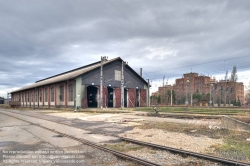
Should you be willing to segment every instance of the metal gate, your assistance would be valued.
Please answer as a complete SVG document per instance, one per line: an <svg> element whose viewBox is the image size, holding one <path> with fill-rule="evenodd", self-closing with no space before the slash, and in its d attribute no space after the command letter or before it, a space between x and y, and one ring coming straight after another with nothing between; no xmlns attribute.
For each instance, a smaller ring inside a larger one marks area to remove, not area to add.
<svg viewBox="0 0 250 166"><path fill-rule="evenodd" d="M136 102L135 104L136 93L136 89L128 89L128 107L135 107L135 106Z"/></svg>
<svg viewBox="0 0 250 166"><path fill-rule="evenodd" d="M115 88L115 106L116 108L120 108L121 106L121 89L119 88Z"/></svg>
<svg viewBox="0 0 250 166"><path fill-rule="evenodd" d="M147 96L146 89L141 89L140 92L140 107L146 107L147 106L147 102L146 102L147 100Z"/></svg>

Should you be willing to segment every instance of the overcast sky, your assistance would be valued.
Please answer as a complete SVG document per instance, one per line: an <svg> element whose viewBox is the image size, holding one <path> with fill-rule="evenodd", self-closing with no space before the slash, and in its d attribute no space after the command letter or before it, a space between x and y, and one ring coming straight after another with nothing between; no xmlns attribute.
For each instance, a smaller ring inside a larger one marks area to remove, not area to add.
<svg viewBox="0 0 250 166"><path fill-rule="evenodd" d="M175 78L182 77L183 74L191 71L206 75L215 75L217 80L223 78L227 69L230 75L233 65L237 65L239 81L250 83L250 1L246 0L237 1L233 0L160 0L88 0L55 0L51 1L37 0L0 0L0 96L6 96L6 93L32 83L38 80L98 61L102 55L111 58L120 57L127 62L137 72L143 67L143 78L152 80L152 91L157 90L157 86L162 85L162 79L164 75L170 84L174 83Z"/></svg>

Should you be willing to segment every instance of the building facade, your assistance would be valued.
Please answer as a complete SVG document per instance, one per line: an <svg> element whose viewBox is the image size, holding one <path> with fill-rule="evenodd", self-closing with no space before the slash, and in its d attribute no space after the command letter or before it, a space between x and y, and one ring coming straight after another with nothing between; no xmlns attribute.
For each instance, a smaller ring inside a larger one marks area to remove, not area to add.
<svg viewBox="0 0 250 166"><path fill-rule="evenodd" d="M4 98L2 97L0 97L0 104L4 104Z"/></svg>
<svg viewBox="0 0 250 166"><path fill-rule="evenodd" d="M127 107L144 107L149 105L149 86L147 82L128 65L124 65L122 73L122 59L118 57L118 58L96 62L79 68L56 75L36 82L20 89L12 92L12 101L20 101L23 107L41 107L45 108L56 107L56 108L61 107L67 108L68 107L75 108L79 107L83 108L112 107L118 108L122 106ZM123 86L121 85L122 81L124 82ZM101 74L101 67L102 69L102 77ZM121 91L122 86L124 90ZM100 87L102 82L102 88ZM121 96L123 91L123 97Z"/></svg>
<svg viewBox="0 0 250 166"><path fill-rule="evenodd" d="M213 103L222 104L232 104L233 101L239 102L243 105L245 100L244 97L244 86L242 82L233 82L229 80L224 80L216 81L215 78L212 78L208 76L202 75L197 74L199 73L191 73L193 72L184 74L182 78L177 78L174 85L167 85L163 87L158 87L158 91L157 94L162 96L161 99L167 94L169 90L173 90L175 94L176 102L177 105L177 101L181 101L182 104L186 101L188 101L191 105L193 101L192 102L191 96L196 93L201 94L211 94L211 99Z"/></svg>

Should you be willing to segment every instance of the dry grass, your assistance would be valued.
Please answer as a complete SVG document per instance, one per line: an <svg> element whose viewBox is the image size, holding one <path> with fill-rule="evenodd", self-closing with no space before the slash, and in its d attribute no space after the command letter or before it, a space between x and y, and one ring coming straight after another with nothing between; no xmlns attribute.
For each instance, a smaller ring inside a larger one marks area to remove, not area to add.
<svg viewBox="0 0 250 166"><path fill-rule="evenodd" d="M247 162L250 162L250 141L245 140L250 137L250 131L246 132L242 131L236 131L225 129L209 129L208 127L191 124L179 124L164 122L151 122L149 123L147 122L142 125L137 127L144 129L160 129L165 131L178 132L184 133L193 136L198 137L196 136L202 135L206 136L210 138L219 139L223 139L225 143L221 145L217 145L213 147L215 150L213 154L218 156L220 157Z"/></svg>
<svg viewBox="0 0 250 166"><path fill-rule="evenodd" d="M247 115L243 116L235 116L231 117L233 118L246 123L249 124L250 124L250 116L249 115L245 116Z"/></svg>
<svg viewBox="0 0 250 166"><path fill-rule="evenodd" d="M11 107L7 104L0 104L0 108L7 109Z"/></svg>

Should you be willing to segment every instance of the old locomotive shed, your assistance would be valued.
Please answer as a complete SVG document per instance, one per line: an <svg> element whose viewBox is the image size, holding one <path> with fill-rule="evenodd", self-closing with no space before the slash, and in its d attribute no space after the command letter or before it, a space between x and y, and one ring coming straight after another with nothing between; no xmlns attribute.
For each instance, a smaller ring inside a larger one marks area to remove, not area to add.
<svg viewBox="0 0 250 166"><path fill-rule="evenodd" d="M123 60L119 57L114 59L108 60L102 57L102 60L79 68L56 75L39 81L12 92L12 101L20 101L23 107L42 107L46 108L55 107L70 107L74 108L79 107L85 108L90 107L96 108L101 106L106 107L113 107L117 108L121 107L123 102L124 107L140 107L148 106L149 101L148 92L149 94L148 88L149 86L147 82L128 65L123 65ZM101 70L103 74L102 88L100 88L100 82ZM122 86L125 91L120 91ZM123 81L125 84L121 85ZM123 92L124 97L121 96ZM123 73L122 71L122 65L123 67Z"/></svg>

